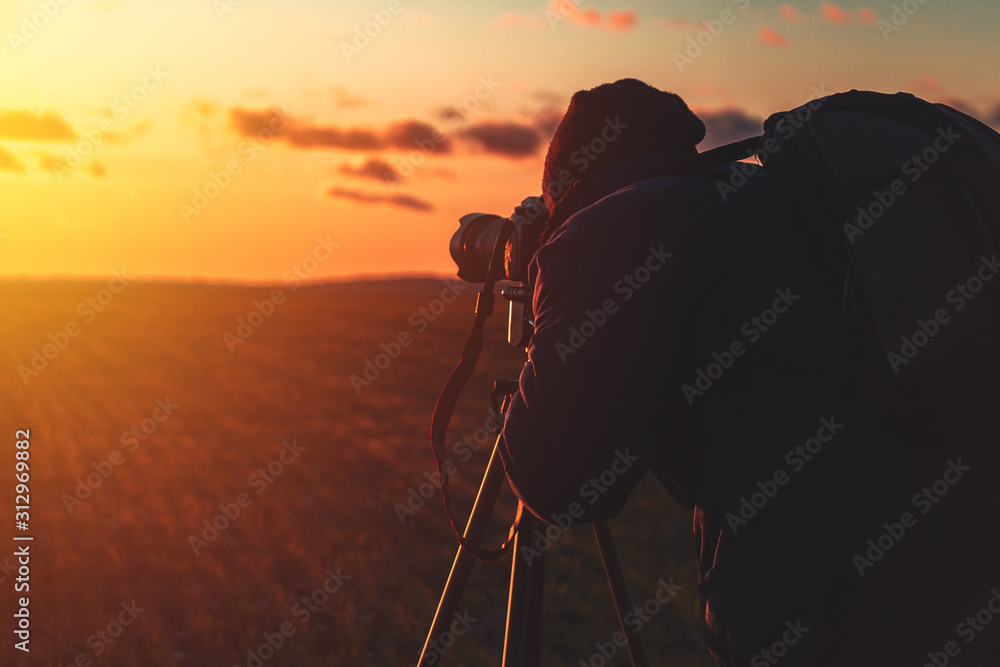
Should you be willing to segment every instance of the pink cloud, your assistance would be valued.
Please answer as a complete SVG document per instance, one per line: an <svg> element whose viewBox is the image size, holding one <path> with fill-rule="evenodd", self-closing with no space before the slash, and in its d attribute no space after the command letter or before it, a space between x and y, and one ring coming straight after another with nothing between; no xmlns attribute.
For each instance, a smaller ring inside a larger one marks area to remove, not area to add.
<svg viewBox="0 0 1000 667"><path fill-rule="evenodd" d="M778 9L779 14L786 22L794 24L800 24L808 21L807 17L798 11L794 6L786 4L781 4Z"/></svg>
<svg viewBox="0 0 1000 667"><path fill-rule="evenodd" d="M850 16L844 9L832 2L822 2L820 6L821 12L825 20L831 23L837 23L841 24L850 22Z"/></svg>
<svg viewBox="0 0 1000 667"><path fill-rule="evenodd" d="M875 24L878 18L876 13L871 8L864 7L857 10L857 18L859 22L866 24Z"/></svg>
<svg viewBox="0 0 1000 667"><path fill-rule="evenodd" d="M787 46L787 41L783 35L775 29L769 26L762 26L758 28L758 34L760 39L764 44L781 47Z"/></svg>
<svg viewBox="0 0 1000 667"><path fill-rule="evenodd" d="M827 23L838 24L856 23L870 25L878 21L878 16L871 8L865 7L859 8L853 15L834 2L820 2L819 7L819 16L802 13L795 7L789 4L781 4L778 8L778 14L786 23L799 25L809 23L819 17Z"/></svg>
<svg viewBox="0 0 1000 667"><path fill-rule="evenodd" d="M638 16L637 12L630 10L614 10L608 12L607 29L613 31L621 31L630 29L636 25L638 21Z"/></svg>
<svg viewBox="0 0 1000 667"><path fill-rule="evenodd" d="M916 81L912 84L911 89L922 93L937 92L941 90L942 86L939 80L935 76L929 75Z"/></svg>
<svg viewBox="0 0 1000 667"><path fill-rule="evenodd" d="M585 10L578 10L570 14L570 19L579 24L582 25L595 27L600 25L602 21L600 13L596 8L590 8Z"/></svg>
<svg viewBox="0 0 1000 667"><path fill-rule="evenodd" d="M628 31L638 23L638 13L633 9L611 10L605 15L599 10L592 7L583 9L573 0L550 0L547 11L552 14L567 19L575 24L612 32Z"/></svg>

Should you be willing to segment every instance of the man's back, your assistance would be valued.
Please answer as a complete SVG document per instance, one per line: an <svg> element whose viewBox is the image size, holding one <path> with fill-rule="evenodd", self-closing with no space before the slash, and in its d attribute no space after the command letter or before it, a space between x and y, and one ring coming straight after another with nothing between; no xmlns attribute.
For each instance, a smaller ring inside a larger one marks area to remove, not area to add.
<svg viewBox="0 0 1000 667"><path fill-rule="evenodd" d="M956 466L956 498L968 466L942 449L938 462L917 456L915 444L859 397L870 374L859 358L842 309L840 288L817 245L762 172L723 203L711 177L646 179L602 198L619 184L612 171L592 193L596 201L572 217L537 255L536 330L522 384L505 426L505 461L520 496L543 517L565 510L564 499L578 495L587 519L615 515L641 473L650 466L680 503L694 510L707 644L723 665L768 664L767 655L787 655L783 664L860 664L862 654L878 655L892 634L915 630L908 605L921 602L920 583L935 554L935 540L947 539L959 502L947 513L911 497ZM641 462L601 493L581 491L587 479L608 465L624 442ZM889 549L870 550L868 540L887 546L886 525L896 530ZM893 640L894 645L916 646L924 632ZM626 164L621 181L638 173ZM931 614L930 627L947 614Z"/></svg>

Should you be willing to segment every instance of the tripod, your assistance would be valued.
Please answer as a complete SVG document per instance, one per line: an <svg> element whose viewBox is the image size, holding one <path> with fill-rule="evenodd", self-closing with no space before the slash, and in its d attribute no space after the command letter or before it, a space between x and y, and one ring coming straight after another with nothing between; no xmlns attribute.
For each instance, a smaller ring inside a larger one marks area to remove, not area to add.
<svg viewBox="0 0 1000 667"><path fill-rule="evenodd" d="M545 553L527 558L519 548L534 532L540 521L519 503L517 527L513 550L502 667L539 667L541 655L541 632ZM626 628L624 617L635 607L609 522L605 520L594 523L595 535L633 667L649 667L650 662L642 634ZM447 631L461 601L475 558L460 545L416 667L425 667L437 661L437 638ZM506 479L498 450L499 440L498 436L463 535L466 540L478 547L481 543L502 486ZM504 414L509 404L510 393L506 393L501 410ZM498 390L505 383L497 382Z"/></svg>

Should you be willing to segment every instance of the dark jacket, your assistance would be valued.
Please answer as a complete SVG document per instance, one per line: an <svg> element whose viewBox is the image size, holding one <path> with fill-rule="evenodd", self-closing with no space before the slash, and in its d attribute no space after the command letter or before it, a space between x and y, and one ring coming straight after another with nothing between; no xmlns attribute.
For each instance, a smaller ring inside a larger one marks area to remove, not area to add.
<svg viewBox="0 0 1000 667"><path fill-rule="evenodd" d="M991 586L970 582L938 613L913 620L913 606L925 604L923 582L955 525L941 510L922 515L911 499L922 487L941 476L958 455L916 456L910 432L863 397L869 379L842 308L842 289L813 238L761 169L723 198L718 184L731 182L732 164L700 177L652 177L663 156L645 155L606 170L578 197L578 210L539 250L529 270L534 286L535 331L499 446L512 488L531 511L549 523L570 516L576 523L617 516L639 478L652 470L680 504L694 513L705 641L720 665L770 665L763 652L784 641L782 665L856 664L939 649L955 631L951 618ZM959 482L950 498L965 516L985 503L980 487ZM870 544L899 523L907 510L915 519L889 549L864 556ZM976 538L996 554L996 538L978 532Z"/></svg>

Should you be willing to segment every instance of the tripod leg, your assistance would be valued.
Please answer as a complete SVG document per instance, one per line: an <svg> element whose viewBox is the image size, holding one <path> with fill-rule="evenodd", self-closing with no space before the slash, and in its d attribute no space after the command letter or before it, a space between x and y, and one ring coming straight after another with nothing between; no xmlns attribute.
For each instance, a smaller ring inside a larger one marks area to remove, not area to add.
<svg viewBox="0 0 1000 667"><path fill-rule="evenodd" d="M447 631L463 595L475 558L459 547L437 609L418 662L418 667L422 667L436 662L439 657L436 647L437 638ZM506 479L497 446L495 445L465 530L463 534L466 539L477 545L482 541L500 490Z"/></svg>
<svg viewBox="0 0 1000 667"><path fill-rule="evenodd" d="M503 667L540 667L541 653L541 632L543 607L545 553L529 557L519 547L528 542L536 529L539 521L523 507L519 507L521 517L515 542L512 563Z"/></svg>
<svg viewBox="0 0 1000 667"><path fill-rule="evenodd" d="M633 667L651 667L648 652L641 632L632 632L626 627L624 619L635 607L628 585L626 576L609 522L605 521L594 522L594 531L621 625L625 636Z"/></svg>

